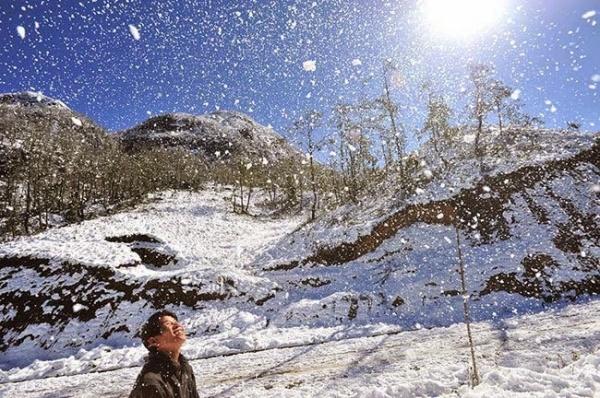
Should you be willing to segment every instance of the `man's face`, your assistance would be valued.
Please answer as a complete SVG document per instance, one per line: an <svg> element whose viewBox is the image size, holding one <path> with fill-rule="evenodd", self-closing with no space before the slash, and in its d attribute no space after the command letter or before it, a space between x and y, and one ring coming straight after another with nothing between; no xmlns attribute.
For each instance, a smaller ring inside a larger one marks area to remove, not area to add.
<svg viewBox="0 0 600 398"><path fill-rule="evenodd" d="M148 339L149 343L159 351L171 352L178 351L186 340L186 334L181 324L171 316L165 315L160 318L161 330L161 334L156 336L151 337Z"/></svg>

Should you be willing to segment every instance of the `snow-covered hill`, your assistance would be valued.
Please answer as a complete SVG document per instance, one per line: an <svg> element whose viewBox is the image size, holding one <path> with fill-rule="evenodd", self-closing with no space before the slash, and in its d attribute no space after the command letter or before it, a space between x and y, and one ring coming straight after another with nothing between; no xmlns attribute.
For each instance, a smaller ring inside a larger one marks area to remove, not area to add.
<svg viewBox="0 0 600 398"><path fill-rule="evenodd" d="M241 113L229 111L219 111L208 115L198 116L181 113L166 114L150 118L142 124L120 133L122 141L128 150L137 150L158 147L179 147L191 150L208 161L223 160L251 161L268 164L291 159L298 159L303 155L271 128L263 126Z"/></svg>
<svg viewBox="0 0 600 398"><path fill-rule="evenodd" d="M196 334L215 334L233 326L242 327L264 324L266 320L256 309L274 296L279 287L267 278L257 276L245 267L263 248L295 228L299 219L277 221L238 215L231 212L228 191L217 190L196 194L179 193L162 197L136 210L48 231L39 235L19 239L0 246L0 309L2 313L0 347L3 352L2 366L22 365L36 358L52 358L77 352L80 348L106 344L118 346L134 343L140 321L162 306L176 306L178 312L198 326Z"/></svg>
<svg viewBox="0 0 600 398"><path fill-rule="evenodd" d="M25 91L21 92L0 94L0 104L12 105L13 106L45 108L45 107L58 108L67 110L71 109L62 101L48 97L38 92Z"/></svg>
<svg viewBox="0 0 600 398"><path fill-rule="evenodd" d="M483 176L477 174L475 164L469 169L464 165L444 180L434 177L422 191L405 200L397 200L393 190L385 191L371 200L341 208L302 228L256 259L254 265L282 286L289 294L273 316L282 324L328 324L332 322L370 322L398 318L408 324L418 322L431 326L462 320L460 279L456 271L458 265L457 236L467 269L468 290L476 319L501 318L507 314L543 308L547 303L600 292L600 187L600 143L584 136L575 144L567 137L559 147L559 137L549 136L546 142L553 143L553 151L541 150L524 160L518 158L519 152L512 153L512 170L505 164Z"/></svg>
<svg viewBox="0 0 600 398"><path fill-rule="evenodd" d="M97 142L109 139L104 129L92 120L84 115L74 111L61 101L44 95L40 93L25 91L27 92L8 93L0 94L0 188L5 184L6 168L12 159L16 157L27 159L28 155L23 147L26 140L37 142L37 147L50 147L49 143L69 140L84 140L92 142ZM56 161L60 161L60 154L56 153Z"/></svg>
<svg viewBox="0 0 600 398"><path fill-rule="evenodd" d="M88 117L71 109L63 102L36 92L25 91L21 92L0 94L0 121L2 129L0 129L0 138L2 138L13 130L19 130L21 135L35 133L47 134L46 139L62 132L67 131L73 134L96 135L100 134L105 135L106 131Z"/></svg>
<svg viewBox="0 0 600 398"><path fill-rule="evenodd" d="M393 189L383 189L377 198L336 210L307 225L302 218L279 219L231 213L228 187L210 187L199 193L174 192L161 194L134 210L21 238L0 246L0 347L5 379L17 380L28 374L55 375L69 373L70 366L92 369L97 358L128 357L139 344L136 333L143 320L158 308L166 307L178 313L198 345L190 344L197 357L246 349L284 346L286 341L319 341L426 327L442 327L463 321L463 295L458 274L458 246L464 259L472 316L478 321L496 324L525 313L545 311L557 305L594 299L600 292L599 253L599 144L589 137L568 138L561 147L556 136L551 152L542 150L526 159L514 152L509 164L463 180L459 175L477 167L462 168L444 175L435 167L428 182L410 197L396 198ZM125 362L138 363L144 350L138 352ZM77 364L64 359L74 354ZM261 214L256 207L250 214Z"/></svg>

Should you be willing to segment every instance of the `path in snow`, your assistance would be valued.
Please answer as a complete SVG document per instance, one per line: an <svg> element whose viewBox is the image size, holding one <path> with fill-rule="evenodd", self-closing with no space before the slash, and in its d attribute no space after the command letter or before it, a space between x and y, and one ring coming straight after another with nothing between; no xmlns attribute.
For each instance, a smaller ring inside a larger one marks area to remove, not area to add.
<svg viewBox="0 0 600 398"><path fill-rule="evenodd" d="M351 396L379 397L396 396L500 396L523 397L582 396L593 397L600 392L600 307L600 301L571 306L563 310L509 319L497 325L478 323L474 327L477 354L484 383L472 391L467 386L468 347L465 342L465 326L461 324L445 328L411 331L388 335L352 339L291 348L275 349L192 361L202 397ZM126 397L140 368L127 368L115 371L10 383L0 386L0 396L39 397Z"/></svg>

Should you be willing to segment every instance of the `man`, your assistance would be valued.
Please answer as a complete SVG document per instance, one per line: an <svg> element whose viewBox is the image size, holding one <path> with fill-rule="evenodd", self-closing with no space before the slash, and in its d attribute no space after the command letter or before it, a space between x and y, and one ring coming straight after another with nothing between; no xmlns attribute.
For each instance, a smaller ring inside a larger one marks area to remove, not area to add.
<svg viewBox="0 0 600 398"><path fill-rule="evenodd" d="M182 346L186 340L186 334L176 315L164 309L152 315L143 326L141 330L141 338L145 347L149 350L149 354L131 393L129 398L198 398L198 394L193 370L186 359L180 352Z"/></svg>

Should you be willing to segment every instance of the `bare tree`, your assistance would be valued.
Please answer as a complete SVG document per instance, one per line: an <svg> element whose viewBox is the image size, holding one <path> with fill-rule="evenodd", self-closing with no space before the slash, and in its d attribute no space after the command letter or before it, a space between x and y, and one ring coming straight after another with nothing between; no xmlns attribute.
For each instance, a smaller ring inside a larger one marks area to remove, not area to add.
<svg viewBox="0 0 600 398"><path fill-rule="evenodd" d="M483 149L481 146L481 138L483 131L484 122L487 116L493 107L492 94L493 83L491 79L492 70L489 66L482 64L473 64L469 66L470 72L469 76L473 86L473 96L470 108L471 117L476 121L476 135L474 145L474 152L480 163L480 168L483 172Z"/></svg>
<svg viewBox="0 0 600 398"><path fill-rule="evenodd" d="M456 237L456 246L458 261L458 270L461 282L461 291L463 299L463 309L466 327L467 329L467 336L470 349L471 366L470 379L472 387L479 385L480 381L475 354L475 350L471 330L471 321L469 305L469 296L466 284L465 269L461 246L460 235L458 225L458 221L454 215L454 226ZM456 211L453 213L456 215Z"/></svg>
<svg viewBox="0 0 600 398"><path fill-rule="evenodd" d="M451 111L444 98L429 92L427 110L427 117L423 127L419 132L422 137L428 135L429 137L435 152L446 167L448 163L440 147L448 145L452 132L449 122Z"/></svg>
<svg viewBox="0 0 600 398"><path fill-rule="evenodd" d="M317 143L315 141L315 129L320 127L322 119L322 114L315 110L310 110L293 123L291 129L292 133L306 137L306 147L308 155L310 179L312 195L313 197L311 209L311 220L316 219L316 212L318 204L317 184L314 158L315 152L318 147Z"/></svg>
<svg viewBox="0 0 600 398"><path fill-rule="evenodd" d="M398 107L392 99L390 89L390 74L394 71L396 71L396 66L386 60L383 64L383 80L384 84L383 86L384 90L383 95L380 99L381 104L387 113L390 123L392 135L396 151L397 159L400 160L405 154L406 137L403 129L399 128L397 123Z"/></svg>
<svg viewBox="0 0 600 398"><path fill-rule="evenodd" d="M492 83L491 90L492 102L494 111L496 112L500 134L502 134L504 125L503 120L506 114L508 106L505 101L510 97L512 93L512 89L504 84L502 81L497 80Z"/></svg>

